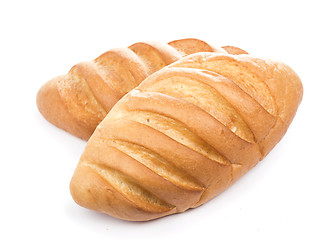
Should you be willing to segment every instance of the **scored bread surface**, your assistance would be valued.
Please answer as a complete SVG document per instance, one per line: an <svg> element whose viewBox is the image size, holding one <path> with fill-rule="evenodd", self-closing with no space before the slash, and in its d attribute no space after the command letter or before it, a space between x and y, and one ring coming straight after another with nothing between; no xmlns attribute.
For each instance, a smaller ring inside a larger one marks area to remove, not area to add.
<svg viewBox="0 0 328 240"><path fill-rule="evenodd" d="M74 199L79 205L123 219L137 221L144 221L183 211L199 206L222 192L265 157L284 135L294 116L302 97L302 85L296 73L289 67L281 62L256 58L245 54L237 55L214 53L198 53L183 58L153 74L120 100L97 128L87 145L71 181L71 192Z"/></svg>
<svg viewBox="0 0 328 240"><path fill-rule="evenodd" d="M245 53L244 51L236 47L228 46L216 49L203 41L196 39L181 39L166 44L155 42L142 42L134 44L127 48L118 48L108 51L92 61L80 63L72 67L68 74L54 78L41 87L37 96L37 103L39 110L46 119L58 127L76 136L86 140L91 136L97 126L119 99L131 90L139 85L146 77L186 55L199 52L216 52L236 54Z"/></svg>

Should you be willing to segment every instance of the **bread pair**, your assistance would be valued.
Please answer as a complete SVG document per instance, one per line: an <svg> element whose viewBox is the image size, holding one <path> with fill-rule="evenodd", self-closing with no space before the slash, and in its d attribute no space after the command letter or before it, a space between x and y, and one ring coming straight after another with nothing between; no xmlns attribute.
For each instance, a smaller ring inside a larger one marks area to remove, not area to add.
<svg viewBox="0 0 328 240"><path fill-rule="evenodd" d="M123 219L135 221L145 221L180 212L202 205L226 189L266 156L281 139L287 130L294 116L302 98L302 85L298 76L291 68L281 62L253 57L237 50L240 55L232 55L219 50L218 52L196 53L182 58L148 76L142 83L127 94L114 106L110 105L111 111L98 126L88 142L73 176L70 187L73 198L79 205ZM191 53L181 48L176 40L175 46L178 52ZM192 42L200 40L187 40Z"/></svg>

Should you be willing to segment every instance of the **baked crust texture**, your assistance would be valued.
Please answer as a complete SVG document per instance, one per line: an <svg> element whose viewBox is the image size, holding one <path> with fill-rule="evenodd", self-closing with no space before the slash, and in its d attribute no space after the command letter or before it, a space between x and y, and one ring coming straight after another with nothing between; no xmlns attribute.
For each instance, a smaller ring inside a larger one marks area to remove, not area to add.
<svg viewBox="0 0 328 240"><path fill-rule="evenodd" d="M237 47L228 46L221 48L215 48L201 40L189 38L173 41L167 44L156 42L140 42L132 45L127 48L119 48L113 49L103 54L92 61L82 62L72 67L66 75L59 76L49 81L41 87L37 95L37 105L40 112L47 120L56 126L82 139L87 140L92 134L97 126L116 103L120 99L131 90L139 85L146 77L179 59L187 55L199 52L216 52L236 54L246 53Z"/></svg>
<svg viewBox="0 0 328 240"><path fill-rule="evenodd" d="M136 88L123 97L113 108L97 128L88 143L77 167L70 186L73 198L81 206L111 215L118 218L134 221L146 221L200 206L222 192L242 176L268 154L284 135L292 120L302 99L303 90L301 82L296 73L284 63L273 60L257 58L247 54L235 55L220 53L197 53L185 57L151 75Z"/></svg>

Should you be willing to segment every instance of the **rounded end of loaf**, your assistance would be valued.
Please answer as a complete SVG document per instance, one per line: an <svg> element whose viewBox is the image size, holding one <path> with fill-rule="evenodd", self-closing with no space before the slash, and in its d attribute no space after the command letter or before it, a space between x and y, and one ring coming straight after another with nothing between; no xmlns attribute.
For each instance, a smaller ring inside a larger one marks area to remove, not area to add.
<svg viewBox="0 0 328 240"><path fill-rule="evenodd" d="M83 126L70 114L67 108L63 102L59 93L57 84L60 76L49 81L43 85L37 93L36 102L39 112L43 115L46 120L58 127L84 140L88 140L92 134L93 131Z"/></svg>
<svg viewBox="0 0 328 240"><path fill-rule="evenodd" d="M275 125L271 130L269 134L259 143L262 149L263 153L263 158L270 153L270 152L275 146L285 135L297 112L298 107L301 103L303 96L303 86L301 80L295 71L289 66L282 62L276 60L274 61L270 60L275 69L274 74L280 76L274 76L273 79L279 79L280 82L277 81L276 102L279 107L279 117ZM284 89L284 91L279 91L279 89Z"/></svg>
<svg viewBox="0 0 328 240"><path fill-rule="evenodd" d="M129 221L147 221L151 220L175 213L176 211L175 207L165 205L159 206L136 206L133 201L131 201L110 182L103 173L104 169L99 165L99 166L83 162L79 164L72 178L70 185L70 192L73 199L76 203L82 207L104 213L117 218ZM122 187L126 185L122 183Z"/></svg>

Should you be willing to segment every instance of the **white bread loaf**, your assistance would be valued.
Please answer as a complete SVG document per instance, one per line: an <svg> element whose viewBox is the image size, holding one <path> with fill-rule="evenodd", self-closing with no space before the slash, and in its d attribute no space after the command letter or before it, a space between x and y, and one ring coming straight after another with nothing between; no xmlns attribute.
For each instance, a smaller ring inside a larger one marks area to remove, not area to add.
<svg viewBox="0 0 328 240"><path fill-rule="evenodd" d="M183 58L153 74L119 101L97 128L89 141L73 176L70 187L73 198L81 206L111 215L118 218L135 221L144 221L187 210L201 205L221 193L264 158L282 138L291 122L301 101L303 89L300 79L292 69L281 62L265 59L261 59L248 55L234 55L214 53L197 53Z"/></svg>

